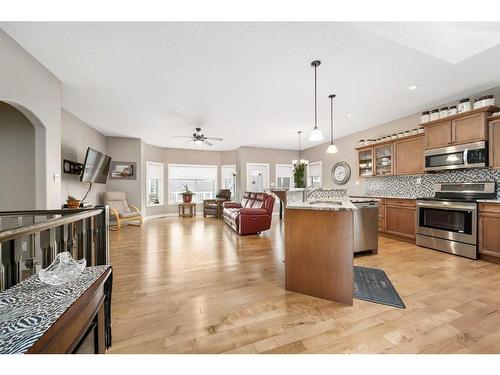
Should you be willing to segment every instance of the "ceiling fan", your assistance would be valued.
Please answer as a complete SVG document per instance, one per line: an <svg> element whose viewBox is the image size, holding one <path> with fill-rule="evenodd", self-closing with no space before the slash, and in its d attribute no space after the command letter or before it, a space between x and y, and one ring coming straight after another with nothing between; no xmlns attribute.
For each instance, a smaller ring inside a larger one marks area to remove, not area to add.
<svg viewBox="0 0 500 375"><path fill-rule="evenodd" d="M205 135L201 133L201 128L197 127L199 128L196 128L196 132L191 135L193 136L174 136L172 137L183 138L189 138L189 140L183 143L185 143L194 142L195 144L200 145L205 144L209 146L212 146L213 144L207 140L218 141L223 141L223 138L215 137L205 137Z"/></svg>

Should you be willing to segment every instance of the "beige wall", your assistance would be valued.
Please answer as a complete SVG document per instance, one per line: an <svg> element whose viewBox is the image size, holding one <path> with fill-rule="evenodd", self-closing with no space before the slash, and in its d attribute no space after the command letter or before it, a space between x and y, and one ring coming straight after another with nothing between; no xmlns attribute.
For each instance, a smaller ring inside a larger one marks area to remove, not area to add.
<svg viewBox="0 0 500 375"><path fill-rule="evenodd" d="M270 173L269 174L270 189L274 186L276 175L276 164L291 164L292 160L297 158L297 151L276 149L248 147L240 147L238 150L238 160L239 164L238 168L239 184L239 190L240 194L247 190L246 171L247 163L260 163L269 164Z"/></svg>
<svg viewBox="0 0 500 375"><path fill-rule="evenodd" d="M84 163L87 148L90 147L106 154L106 137L96 130L70 113L63 109L61 115L61 158L80 163ZM83 198L89 186L88 183L84 183L80 181L80 177L76 175L62 173L62 202L66 200L69 194L79 199ZM90 192L86 201L94 204L103 204L102 195L106 188L106 184L94 184L91 192Z"/></svg>
<svg viewBox="0 0 500 375"><path fill-rule="evenodd" d="M5 103L0 102L0 211L5 210L32 210L36 208L35 157L35 128L31 123L23 114L13 107Z"/></svg>
<svg viewBox="0 0 500 375"><path fill-rule="evenodd" d="M420 117L420 113L416 113L393 121L388 122L348 136L337 139L335 143L339 152L335 154L326 154L326 150L330 142L327 142L307 149L303 151L303 156L311 162L322 160L322 174L323 186L329 188L334 187L334 184L331 177L331 169L336 162L343 161L347 162L351 168L351 180L345 185L335 187L340 188L347 188L350 194L364 194L366 178L358 178L357 163L357 152L355 148L359 139L373 139L390 134L396 133L403 130L407 130L419 127ZM496 105L500 105L500 87L496 87L482 92L474 93L470 95L471 100L479 96L490 94L494 95L497 101ZM426 109L438 108L441 106L457 103L443 103L431 106ZM324 135L329 136L329 133Z"/></svg>
<svg viewBox="0 0 500 375"><path fill-rule="evenodd" d="M143 202L145 201L143 191L144 187L143 166L143 143L140 139L116 137L106 137L106 152L112 159L112 161L132 162L136 162L137 168L137 179L133 180L123 179L108 179L106 186L106 191L121 191L127 194L128 203L136 206L143 211Z"/></svg>
<svg viewBox="0 0 500 375"><path fill-rule="evenodd" d="M35 134L36 170L35 174L36 184L36 205L38 209L53 208L60 208L61 202L61 182L57 180L56 175L61 175L61 85L60 81L4 32L0 29L0 100L11 104L21 111L35 127Z"/></svg>

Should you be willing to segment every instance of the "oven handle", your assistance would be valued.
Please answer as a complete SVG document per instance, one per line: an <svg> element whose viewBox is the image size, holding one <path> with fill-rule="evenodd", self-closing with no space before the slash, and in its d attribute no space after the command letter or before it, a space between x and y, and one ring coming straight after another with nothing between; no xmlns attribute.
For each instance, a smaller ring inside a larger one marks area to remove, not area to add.
<svg viewBox="0 0 500 375"><path fill-rule="evenodd" d="M433 203L427 202L417 202L417 207L437 208L453 210L470 211L477 211L477 207L474 203L474 205L455 205L455 204L452 206L448 204L442 204L445 202L431 202Z"/></svg>

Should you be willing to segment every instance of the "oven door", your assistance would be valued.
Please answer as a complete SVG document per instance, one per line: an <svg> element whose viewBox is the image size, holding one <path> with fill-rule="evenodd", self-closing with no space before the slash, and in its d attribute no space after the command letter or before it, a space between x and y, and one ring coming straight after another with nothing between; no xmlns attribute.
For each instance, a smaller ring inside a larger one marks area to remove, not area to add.
<svg viewBox="0 0 500 375"><path fill-rule="evenodd" d="M441 201L417 201L417 233L433 237L475 245L477 242L477 203Z"/></svg>

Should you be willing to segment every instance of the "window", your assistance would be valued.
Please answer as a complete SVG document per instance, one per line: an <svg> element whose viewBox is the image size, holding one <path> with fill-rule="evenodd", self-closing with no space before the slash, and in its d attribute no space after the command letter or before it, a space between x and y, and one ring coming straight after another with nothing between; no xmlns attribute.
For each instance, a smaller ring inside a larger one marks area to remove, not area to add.
<svg viewBox="0 0 500 375"><path fill-rule="evenodd" d="M262 192L269 189L269 164L261 163L247 163L246 166L247 191L254 192Z"/></svg>
<svg viewBox="0 0 500 375"><path fill-rule="evenodd" d="M322 162L320 161L318 162L309 163L307 167L307 186L320 187L322 186Z"/></svg>
<svg viewBox="0 0 500 375"><path fill-rule="evenodd" d="M276 189L289 189L294 187L293 171L293 165L283 164L276 164Z"/></svg>
<svg viewBox="0 0 500 375"><path fill-rule="evenodd" d="M164 164L155 162L146 162L146 185L147 183L146 198L147 206L160 206L164 205Z"/></svg>
<svg viewBox="0 0 500 375"><path fill-rule="evenodd" d="M231 192L231 196L233 200L235 196L235 181L236 165L222 165L221 170L221 188L224 189L229 189Z"/></svg>
<svg viewBox="0 0 500 375"><path fill-rule="evenodd" d="M211 199L215 198L217 186L217 165L197 165L175 164L168 164L168 184L169 191L168 200L169 204L174 204L182 202L182 193L185 189L185 184L193 193L193 202L200 203L205 199Z"/></svg>

